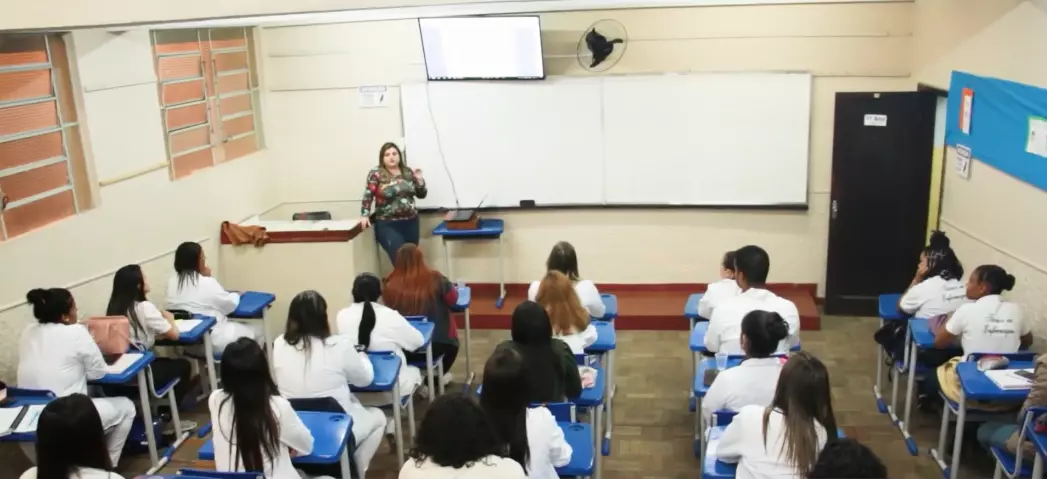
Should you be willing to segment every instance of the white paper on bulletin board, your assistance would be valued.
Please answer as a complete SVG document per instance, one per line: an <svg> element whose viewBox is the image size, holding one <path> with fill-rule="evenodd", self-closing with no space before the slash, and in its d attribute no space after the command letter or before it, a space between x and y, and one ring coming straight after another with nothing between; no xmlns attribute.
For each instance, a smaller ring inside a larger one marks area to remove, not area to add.
<svg viewBox="0 0 1047 479"><path fill-rule="evenodd" d="M362 108L382 108L388 106L389 100L389 94L387 86L362 86L358 88L359 98L359 106Z"/></svg>
<svg viewBox="0 0 1047 479"><path fill-rule="evenodd" d="M969 179L970 173L970 167L972 159L972 153L969 147L962 145L956 145L957 161L957 174L962 178Z"/></svg>
<svg viewBox="0 0 1047 479"><path fill-rule="evenodd" d="M1047 158L1047 119L1033 116L1029 118L1028 139L1026 149L1028 153Z"/></svg>

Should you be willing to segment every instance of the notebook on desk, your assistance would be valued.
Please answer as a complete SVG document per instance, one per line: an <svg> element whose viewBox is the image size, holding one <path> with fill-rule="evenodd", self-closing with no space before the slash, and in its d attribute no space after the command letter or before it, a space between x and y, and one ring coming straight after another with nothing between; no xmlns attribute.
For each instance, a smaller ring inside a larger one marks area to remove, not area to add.
<svg viewBox="0 0 1047 479"><path fill-rule="evenodd" d="M1013 390L1030 389L1032 383L1027 379L1015 373L1019 371L1027 371L1031 373L1033 369L1024 369L1022 370L1010 369L985 371L984 374L998 386L1001 390Z"/></svg>
<svg viewBox="0 0 1047 479"><path fill-rule="evenodd" d="M45 405L29 405L13 408L4 408L0 409L0 437L15 433L20 434L34 432L37 427L38 419Z"/></svg>
<svg viewBox="0 0 1047 479"><path fill-rule="evenodd" d="M191 331L197 327L202 321L198 319L183 319L175 321L177 328L180 333L186 333Z"/></svg>
<svg viewBox="0 0 1047 479"><path fill-rule="evenodd" d="M127 353L122 355L113 363L107 363L106 370L107 374L114 374L116 375L121 374L143 356L139 353Z"/></svg>

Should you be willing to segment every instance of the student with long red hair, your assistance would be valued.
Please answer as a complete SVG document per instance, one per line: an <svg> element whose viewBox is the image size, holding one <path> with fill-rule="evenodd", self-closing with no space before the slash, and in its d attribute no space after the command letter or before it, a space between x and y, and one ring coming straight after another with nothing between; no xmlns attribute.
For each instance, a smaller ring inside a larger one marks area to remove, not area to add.
<svg viewBox="0 0 1047 479"><path fill-rule="evenodd" d="M408 243L402 246L396 253L393 272L387 277L383 295L385 305L396 310L405 316L426 316L434 325L432 340L433 358L442 356L443 371L445 371L444 384L450 381L450 370L457 356L459 346L457 336L457 328L451 317L452 312L457 311L458 291L443 274L428 267L421 251L416 245ZM425 352L408 352L406 356L407 361L425 361Z"/></svg>

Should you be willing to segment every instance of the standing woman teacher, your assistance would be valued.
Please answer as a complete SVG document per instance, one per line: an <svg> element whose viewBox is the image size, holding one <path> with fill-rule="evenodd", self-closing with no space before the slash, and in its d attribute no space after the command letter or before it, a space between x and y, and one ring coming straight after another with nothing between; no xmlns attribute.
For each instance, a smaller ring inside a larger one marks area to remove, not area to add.
<svg viewBox="0 0 1047 479"><path fill-rule="evenodd" d="M405 164L401 150L395 143L390 142L382 145L379 156L379 165L368 172L366 188L363 196L361 212L361 225L365 228L372 224L371 217L373 212L376 239L392 261L400 247L406 243L418 244L420 237L418 211L415 205L415 198L425 198L427 194L426 184L420 169L409 170ZM373 201L375 210L370 211Z"/></svg>

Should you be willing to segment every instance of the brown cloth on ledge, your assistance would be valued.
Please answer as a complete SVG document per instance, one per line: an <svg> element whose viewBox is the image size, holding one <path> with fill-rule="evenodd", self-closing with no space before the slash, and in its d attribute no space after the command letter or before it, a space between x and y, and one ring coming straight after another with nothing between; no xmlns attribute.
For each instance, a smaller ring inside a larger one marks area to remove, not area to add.
<svg viewBox="0 0 1047 479"><path fill-rule="evenodd" d="M221 224L222 232L229 240L234 245L254 244L257 247L263 247L270 239L265 228L260 226L243 226L226 221Z"/></svg>

